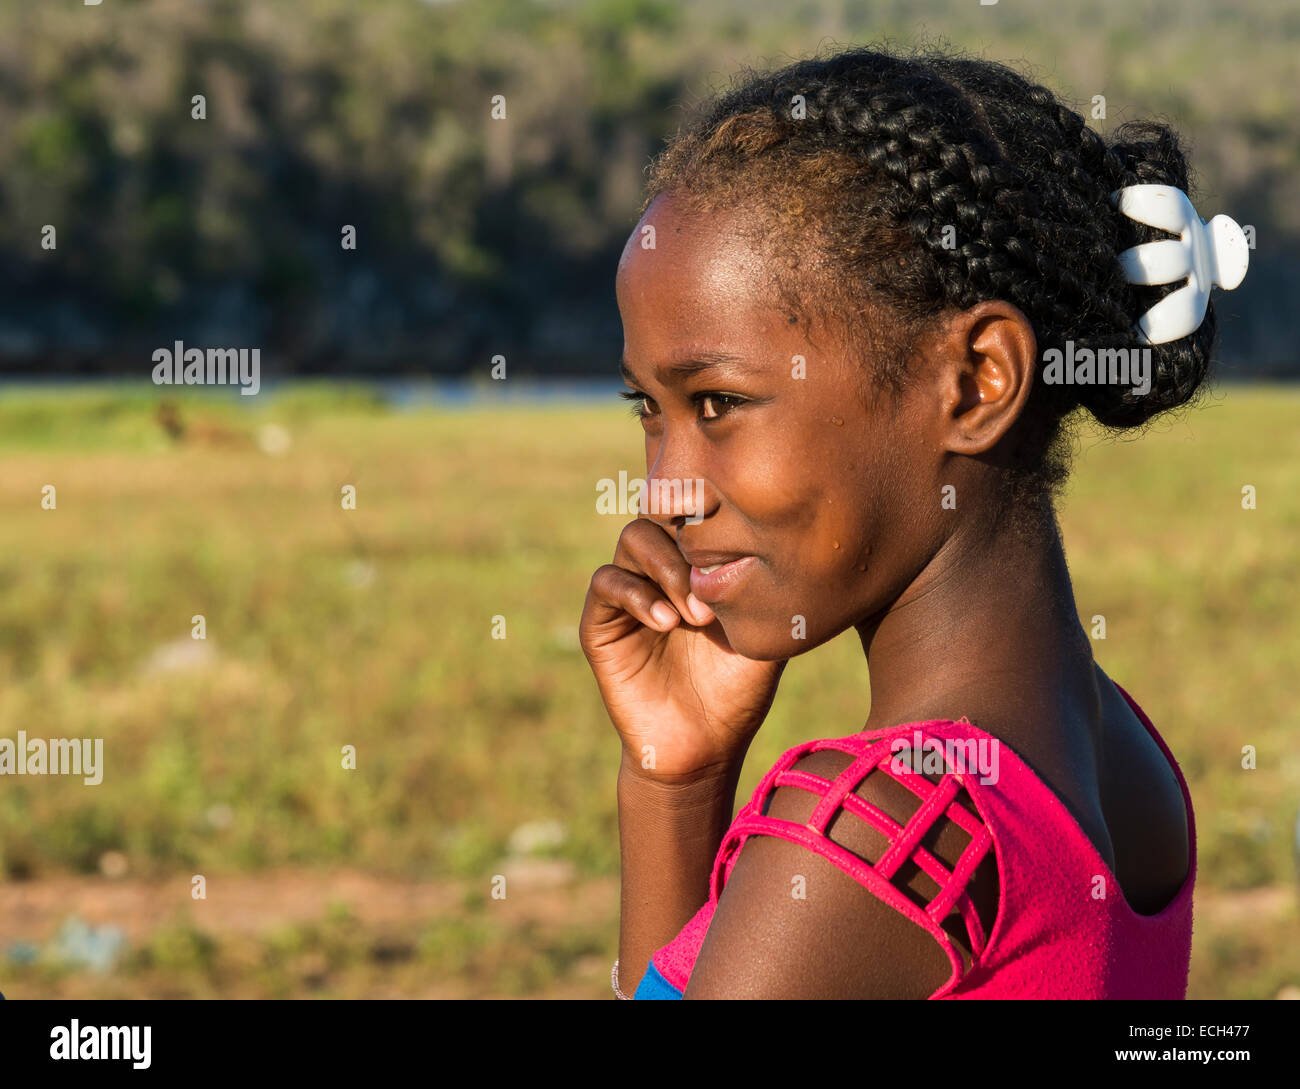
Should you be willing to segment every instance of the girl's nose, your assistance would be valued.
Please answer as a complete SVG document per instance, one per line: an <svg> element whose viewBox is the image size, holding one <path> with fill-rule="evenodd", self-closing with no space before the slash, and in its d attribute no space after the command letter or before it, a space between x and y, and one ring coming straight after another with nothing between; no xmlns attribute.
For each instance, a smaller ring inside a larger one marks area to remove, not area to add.
<svg viewBox="0 0 1300 1089"><path fill-rule="evenodd" d="M700 478L651 475L648 479L642 497L642 513L668 531L682 524L699 524L709 511L708 487L706 481Z"/></svg>

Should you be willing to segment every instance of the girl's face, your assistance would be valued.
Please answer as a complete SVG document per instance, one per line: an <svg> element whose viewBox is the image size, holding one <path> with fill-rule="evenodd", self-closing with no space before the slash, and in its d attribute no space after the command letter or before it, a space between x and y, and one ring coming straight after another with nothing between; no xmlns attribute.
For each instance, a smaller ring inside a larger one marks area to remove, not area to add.
<svg viewBox="0 0 1300 1089"><path fill-rule="evenodd" d="M625 337L624 378L643 400L648 492L685 499L648 515L668 532L692 567L692 589L714 610L733 649L749 658L775 661L801 653L887 609L938 551L954 513L941 509L943 452L937 439L937 394L923 382L895 401L885 393L868 409L864 375L838 329L809 331L806 320L781 309L760 255L734 228L743 212L692 217L666 193L652 203L625 246L615 284ZM697 570L733 557L750 557L708 576ZM654 248L643 246L646 225L654 226Z"/></svg>

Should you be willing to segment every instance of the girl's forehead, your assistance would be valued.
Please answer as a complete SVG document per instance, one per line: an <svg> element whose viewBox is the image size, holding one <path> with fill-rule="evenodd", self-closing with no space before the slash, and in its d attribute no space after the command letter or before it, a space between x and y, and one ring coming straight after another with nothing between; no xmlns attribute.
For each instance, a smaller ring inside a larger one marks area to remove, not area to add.
<svg viewBox="0 0 1300 1089"><path fill-rule="evenodd" d="M740 307L759 305L770 297L771 265L737 212L721 212L715 215L684 214L661 198L650 206L629 237L619 263L615 286L622 306L645 303L687 305L717 312L720 318Z"/></svg>

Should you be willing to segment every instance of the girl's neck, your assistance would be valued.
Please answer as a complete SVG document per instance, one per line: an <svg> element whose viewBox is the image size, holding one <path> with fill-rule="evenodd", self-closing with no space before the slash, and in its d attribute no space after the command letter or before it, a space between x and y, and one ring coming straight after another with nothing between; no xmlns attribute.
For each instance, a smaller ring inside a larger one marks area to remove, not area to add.
<svg viewBox="0 0 1300 1089"><path fill-rule="evenodd" d="M866 731L912 721L967 718L991 732L1033 730L1038 723L1084 722L1091 733L1099 727L1098 679L1090 641L1080 624L1059 530L1050 512L1035 525L975 525L949 539L884 615L858 626L870 673L871 708Z"/></svg>

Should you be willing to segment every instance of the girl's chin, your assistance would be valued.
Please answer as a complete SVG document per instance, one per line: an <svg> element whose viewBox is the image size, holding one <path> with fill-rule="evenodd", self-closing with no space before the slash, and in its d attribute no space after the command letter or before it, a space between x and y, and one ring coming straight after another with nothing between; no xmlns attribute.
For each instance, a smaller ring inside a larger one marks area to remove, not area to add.
<svg viewBox="0 0 1300 1089"><path fill-rule="evenodd" d="M792 637L792 624L778 624L775 630L769 626L761 626L752 619L742 619L734 615L729 618L720 614L715 614L732 650L744 657L756 661L780 661L794 657L812 648L812 641Z"/></svg>

